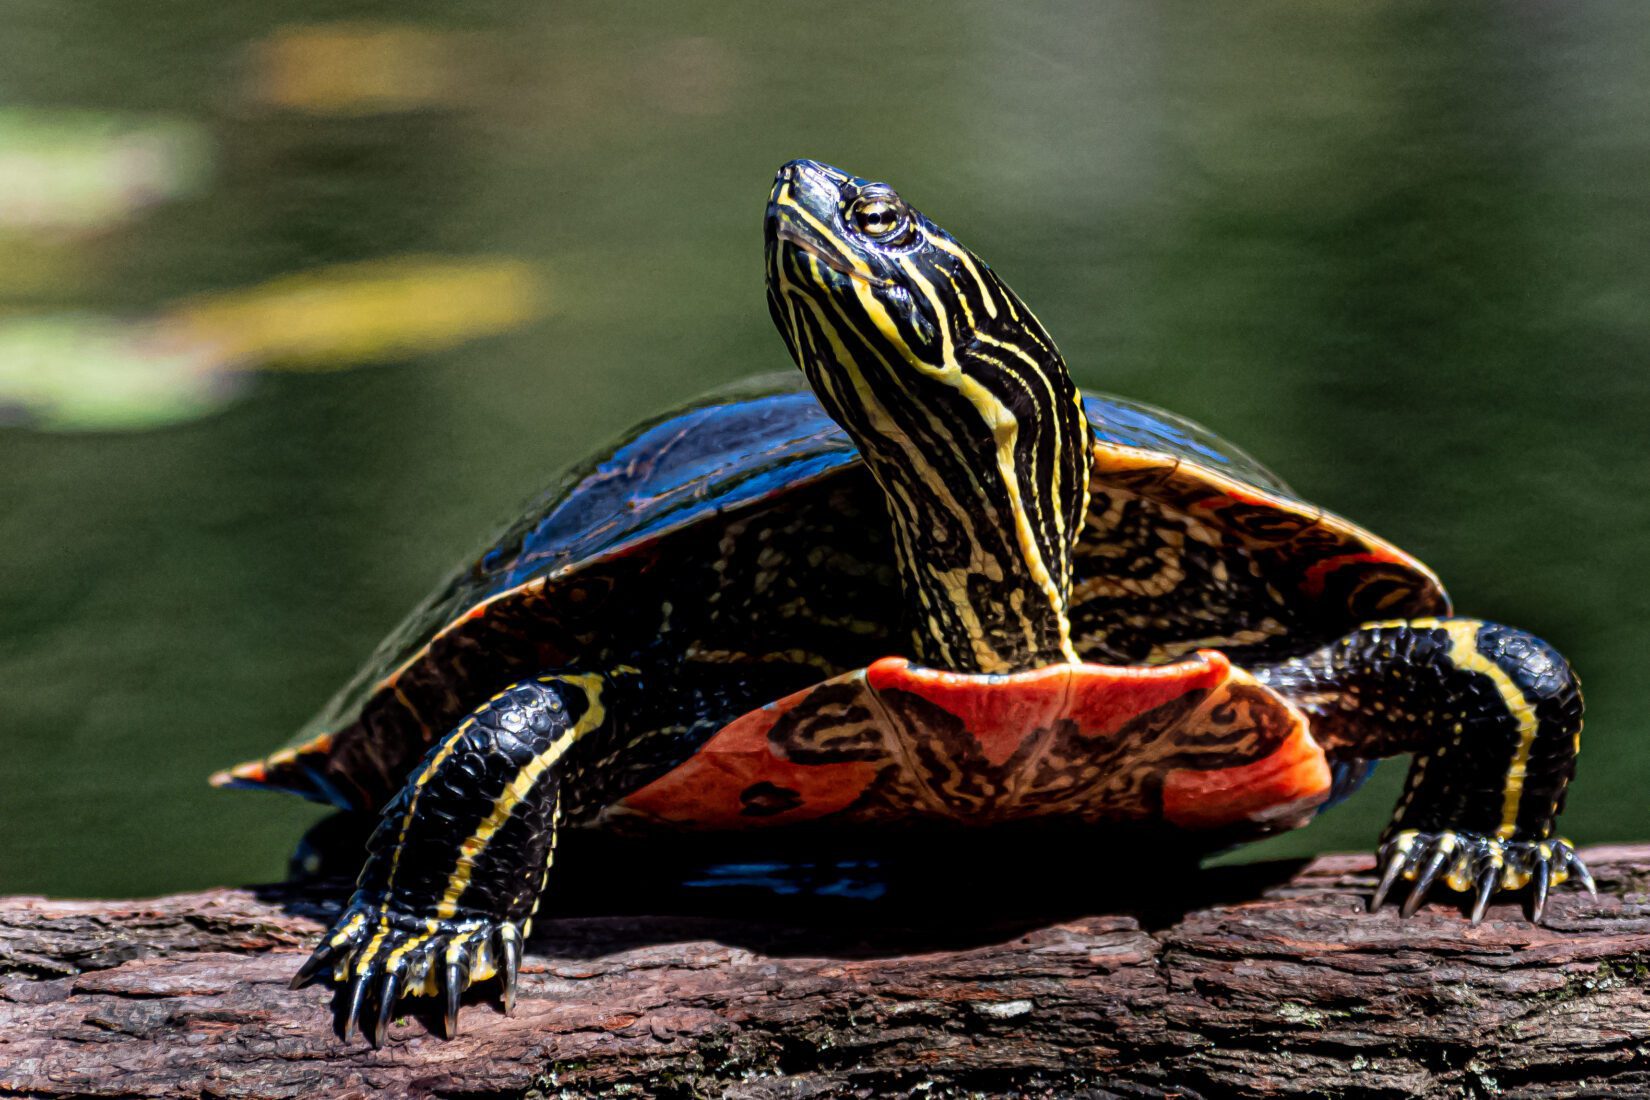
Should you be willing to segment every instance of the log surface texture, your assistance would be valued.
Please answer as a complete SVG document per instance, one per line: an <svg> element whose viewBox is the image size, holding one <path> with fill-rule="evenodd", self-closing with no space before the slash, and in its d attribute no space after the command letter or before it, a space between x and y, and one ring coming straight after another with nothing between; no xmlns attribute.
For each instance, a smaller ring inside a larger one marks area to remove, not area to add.
<svg viewBox="0 0 1650 1100"><path fill-rule="evenodd" d="M423 1097L832 1097L845 1096L1505 1097L1650 1096L1650 845L1596 848L1587 854L1601 890L1597 901L1569 887L1554 893L1547 928L1531 927L1513 901L1497 903L1483 926L1470 930L1453 898L1432 903L1406 922L1392 909L1366 914L1372 862L1352 855L1213 873L1207 894L1164 916L1097 915L992 921L949 910L925 930L836 917L780 921L725 917L563 917L542 921L525 966L517 1013L506 1020L489 995L466 1001L458 1040L441 1041L422 1012L395 1021L382 1051L337 1040L326 988L286 988L338 898L288 887L218 890L145 901L0 900L0 1096Z"/></svg>

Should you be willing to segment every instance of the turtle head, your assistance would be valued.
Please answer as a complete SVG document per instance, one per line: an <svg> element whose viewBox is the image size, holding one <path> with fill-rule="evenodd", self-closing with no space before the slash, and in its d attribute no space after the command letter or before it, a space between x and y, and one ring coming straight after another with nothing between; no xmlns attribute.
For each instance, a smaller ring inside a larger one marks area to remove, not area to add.
<svg viewBox="0 0 1650 1100"><path fill-rule="evenodd" d="M769 308L787 346L831 416L852 436L888 497L915 625L919 658L963 671L998 671L1074 658L1064 611L1070 588L1071 553L1086 511L1090 455L1087 419L1062 357L1034 315L985 263L889 187L810 160L796 160L780 168L767 207L765 239Z"/></svg>
<svg viewBox="0 0 1650 1100"><path fill-rule="evenodd" d="M873 182L812 160L795 160L780 168L768 205L766 232L769 301L777 324L803 369L832 357L797 344L793 297L799 295L845 310L854 321L869 324L873 334L913 370L945 370L949 346L962 348L979 339L1005 339L1030 344L1042 370L1066 371L1052 343L1020 300L975 256L885 183Z"/></svg>

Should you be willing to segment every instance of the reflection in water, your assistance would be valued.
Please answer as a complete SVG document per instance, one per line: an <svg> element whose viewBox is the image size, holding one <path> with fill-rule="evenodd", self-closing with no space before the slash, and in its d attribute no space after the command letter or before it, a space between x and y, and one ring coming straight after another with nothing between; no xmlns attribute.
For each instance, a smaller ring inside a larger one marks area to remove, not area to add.
<svg viewBox="0 0 1650 1100"><path fill-rule="evenodd" d="M541 317L544 306L543 279L530 264L506 259L455 260L421 257L399 257L287 275L252 288L197 297L163 312L162 322L213 348L224 365L258 364L294 368L336 368L438 351L476 337L515 329Z"/></svg>
<svg viewBox="0 0 1650 1100"><path fill-rule="evenodd" d="M0 232L0 303L9 298L19 302L62 294L96 281L88 252L72 238L51 235Z"/></svg>
<svg viewBox="0 0 1650 1100"><path fill-rule="evenodd" d="M338 368L434 352L532 322L543 312L542 280L532 264L515 259L405 255L320 267L278 276L243 289L195 295L151 311L98 312L75 300L70 309L0 318L0 422L46 429L133 430L190 420L216 409L238 389L236 378L258 368ZM213 140L205 123L104 111L0 109L0 260L13 260L0 275L0 292L50 298L55 291L75 298L73 278L94 282L90 252L107 244L86 237L88 231L114 231L151 208L199 197L214 176ZM469 103L498 46L489 35L390 23L341 23L284 26L246 48L244 80L250 100L263 106L333 115L367 115ZM223 142L232 158L238 146L231 134Z"/></svg>
<svg viewBox="0 0 1650 1100"><path fill-rule="evenodd" d="M193 419L177 431L0 432L0 890L136 893L277 875L311 811L287 801L209 792L204 775L284 740L343 682L389 626L522 499L629 424L734 378L788 366L761 297L761 202L778 163L808 155L886 177L979 249L1039 311L1085 386L1157 403L1211 424L1308 495L1414 550L1439 569L1466 610L1536 629L1575 659L1592 705L1566 829L1581 841L1643 836L1650 761L1637 736L1650 709L1650 589L1638 582L1650 536L1650 180L1650 98L1642 94L1650 5L1344 7L1303 22L1297 6L919 0L888 6L493 1L357 0L346 22L319 22L317 4L173 2L162 21L144 4L0 4L0 416L40 426L130 429ZM1394 801L1403 767L1384 767L1363 793L1272 851L1365 846Z"/></svg>
<svg viewBox="0 0 1650 1100"><path fill-rule="evenodd" d="M190 340L174 326L152 323L123 323L87 314L0 318L0 422L18 420L46 429L128 430L153 427L206 414L219 406L232 389L232 380L218 369L219 361L204 343Z"/></svg>
<svg viewBox="0 0 1650 1100"><path fill-rule="evenodd" d="M497 44L485 35L390 23L334 23L285 26L249 47L245 89L253 102L275 108L331 115L366 115L434 107L454 107L474 102L480 91L479 83L489 75Z"/></svg>
<svg viewBox="0 0 1650 1100"><path fill-rule="evenodd" d="M91 315L27 316L0 320L0 415L44 429L132 429L158 426L205 415L233 394L237 377L255 368L334 369L428 353L527 324L543 314L543 280L529 264L507 260L451 260L404 257L283 276L256 287L192 298L143 321L123 322Z"/></svg>
<svg viewBox="0 0 1650 1100"><path fill-rule="evenodd" d="M691 115L716 115L729 110L736 83L736 59L724 43L703 35L686 35L669 38L653 47L652 56L641 58L634 68L631 81L654 108L669 113Z"/></svg>
<svg viewBox="0 0 1650 1100"><path fill-rule="evenodd" d="M150 207L191 196L205 185L211 170L209 143L201 125L179 120L151 119L104 111L51 111L13 108L0 110L0 233L37 233L109 229Z"/></svg>

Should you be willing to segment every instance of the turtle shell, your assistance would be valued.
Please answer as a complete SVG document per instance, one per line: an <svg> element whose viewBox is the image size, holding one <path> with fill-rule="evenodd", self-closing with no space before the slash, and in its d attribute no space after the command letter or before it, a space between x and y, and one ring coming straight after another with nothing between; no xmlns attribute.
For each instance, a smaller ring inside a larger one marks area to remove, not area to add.
<svg viewBox="0 0 1650 1100"><path fill-rule="evenodd" d="M477 705L516 679L576 662L589 668L635 663L690 678L709 668L725 697L724 723L749 709L907 648L888 609L902 607L881 495L849 438L830 420L798 374L764 375L648 423L559 481L417 609L288 749L213 777L217 785L275 787L350 809L374 809L387 799L425 748ZM1448 613L1449 601L1434 573L1390 543L1299 499L1261 464L1190 421L1137 402L1096 394L1085 399L1095 439L1090 511L1076 553L1071 619L1074 643L1085 661L1125 665L1162 665L1202 648L1220 648L1239 664L1307 651L1367 621ZM650 774L664 774L721 726L686 734L674 758L649 762Z"/></svg>

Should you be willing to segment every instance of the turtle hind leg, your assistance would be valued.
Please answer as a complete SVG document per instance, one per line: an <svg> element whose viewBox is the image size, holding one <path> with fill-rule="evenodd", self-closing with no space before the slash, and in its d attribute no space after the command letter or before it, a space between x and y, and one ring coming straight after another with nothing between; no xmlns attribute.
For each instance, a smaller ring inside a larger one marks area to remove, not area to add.
<svg viewBox="0 0 1650 1100"><path fill-rule="evenodd" d="M340 1026L347 1041L362 1024L371 1043L378 1047L397 1001L405 995L439 995L444 999L446 1032L454 1034L459 997L471 984L499 975L506 1013L512 1009L521 952L548 870L575 749L613 728L612 709L622 675L564 673L520 682L493 697L432 748L384 810L370 841L356 892L331 931L293 979L296 988L327 977L340 986Z"/></svg>
<svg viewBox="0 0 1650 1100"><path fill-rule="evenodd" d="M1401 912L1411 915L1438 882L1473 896L1472 922L1477 923L1495 892L1532 887L1532 920L1543 919L1548 888L1572 878L1591 889L1591 878L1570 843L1553 835L1566 787L1574 773L1582 718L1582 699L1577 679L1558 652L1527 632L1471 618L1447 618L1371 624L1303 657L1254 670L1257 677L1292 699L1311 717L1314 735L1332 756L1373 758L1412 751L1414 760L1395 813L1380 838L1377 856L1381 879L1372 902L1378 907L1402 880L1410 885Z"/></svg>

